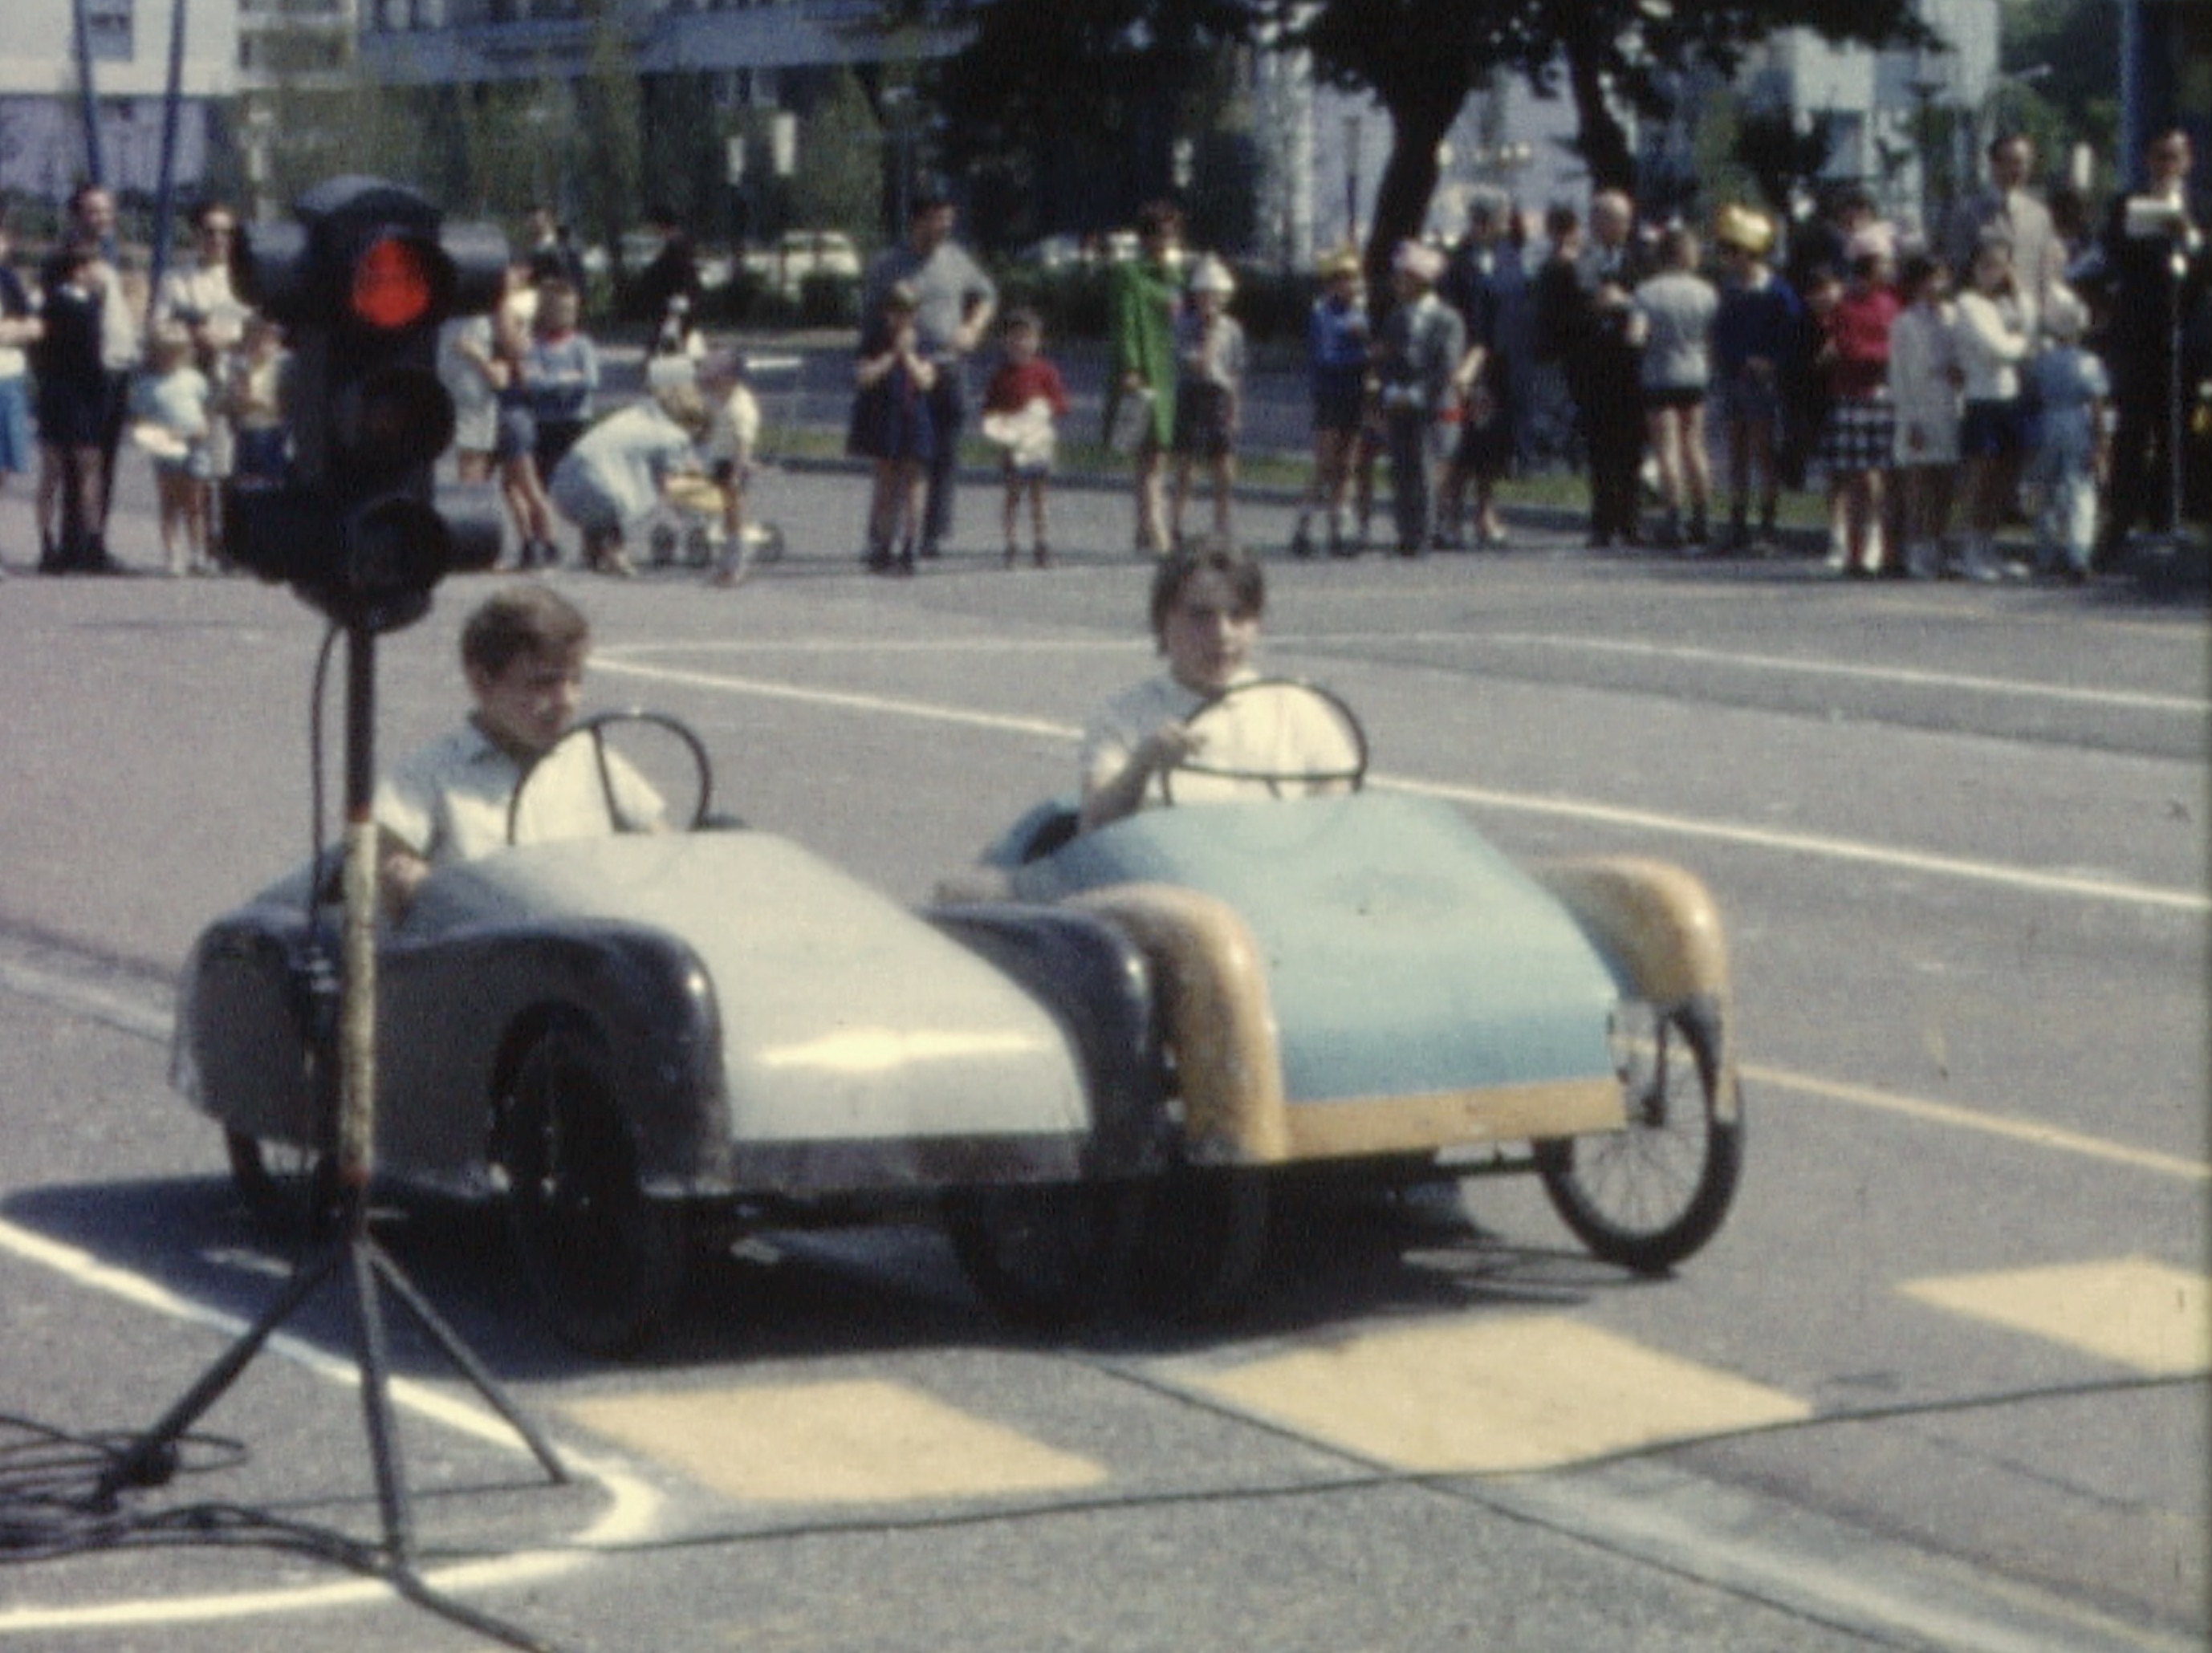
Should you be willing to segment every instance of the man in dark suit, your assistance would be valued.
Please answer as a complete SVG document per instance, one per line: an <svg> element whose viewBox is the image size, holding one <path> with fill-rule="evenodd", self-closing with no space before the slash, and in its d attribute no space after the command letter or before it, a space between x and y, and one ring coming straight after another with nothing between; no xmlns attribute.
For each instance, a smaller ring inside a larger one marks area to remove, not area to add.
<svg viewBox="0 0 2212 1653"><path fill-rule="evenodd" d="M2136 192L2114 200L2103 239L2105 295L2109 319L2102 347L2112 383L2117 421L2095 567L2108 569L2117 564L2139 516L2158 532L2174 529L2175 428L2186 416L2176 398L2206 371L2209 277L2205 204L2190 189L2195 158L2189 135L2177 125L2155 134L2143 149L2143 180ZM2181 353L2179 386L2175 373L2177 348Z"/></svg>

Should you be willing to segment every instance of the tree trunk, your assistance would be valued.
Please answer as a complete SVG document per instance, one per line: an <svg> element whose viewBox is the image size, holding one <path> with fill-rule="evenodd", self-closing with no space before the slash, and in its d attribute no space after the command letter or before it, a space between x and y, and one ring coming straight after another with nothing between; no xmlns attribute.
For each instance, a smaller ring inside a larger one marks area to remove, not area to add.
<svg viewBox="0 0 2212 1653"><path fill-rule="evenodd" d="M1435 97L1400 103L1385 102L1392 119L1393 143L1378 183L1375 210L1364 258L1372 304L1389 293L1391 256L1401 240L1420 238L1438 178L1437 152L1457 113L1458 102ZM1378 307L1388 308L1387 299Z"/></svg>
<svg viewBox="0 0 2212 1653"><path fill-rule="evenodd" d="M1594 41L1569 37L1562 41L1568 67L1568 77L1579 121L1576 143L1590 174L1592 191L1617 189L1633 193L1636 183L1634 159L1624 126L1613 111L1607 96L1600 49Z"/></svg>

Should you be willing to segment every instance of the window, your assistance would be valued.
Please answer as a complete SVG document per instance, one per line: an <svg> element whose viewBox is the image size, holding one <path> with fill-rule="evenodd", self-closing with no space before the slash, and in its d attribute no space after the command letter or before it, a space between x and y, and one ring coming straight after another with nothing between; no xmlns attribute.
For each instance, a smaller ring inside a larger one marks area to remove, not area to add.
<svg viewBox="0 0 2212 1653"><path fill-rule="evenodd" d="M129 62L135 57L135 0L84 0L82 14L90 54L95 60Z"/></svg>

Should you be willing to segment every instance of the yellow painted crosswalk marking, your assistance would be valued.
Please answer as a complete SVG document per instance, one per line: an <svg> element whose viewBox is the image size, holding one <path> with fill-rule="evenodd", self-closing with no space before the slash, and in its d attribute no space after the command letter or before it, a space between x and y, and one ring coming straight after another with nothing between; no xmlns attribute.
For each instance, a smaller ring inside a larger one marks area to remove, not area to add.
<svg viewBox="0 0 2212 1653"><path fill-rule="evenodd" d="M1195 1386L1250 1412L1378 1462L1418 1473L1534 1471L1674 1439L1799 1419L1810 1415L1805 1402L1755 1383L1665 1355L1621 1337L1562 1316L1534 1316L1391 1330L1315 1346L1192 1379Z"/></svg>
<svg viewBox="0 0 2212 1653"><path fill-rule="evenodd" d="M882 1381L842 1381L602 1398L575 1402L565 1409L582 1425L725 1494L754 1502L856 1504L1072 1490L1099 1485L1107 1476L1102 1467L961 1411L908 1387Z"/></svg>
<svg viewBox="0 0 2212 1653"><path fill-rule="evenodd" d="M2117 1260L1929 1279L1905 1283L1900 1289L1910 1297L1942 1309L2061 1342L2148 1373L2180 1376L2212 1369L2212 1317L2208 1317L2207 1277L2146 1258L2129 1257Z"/></svg>

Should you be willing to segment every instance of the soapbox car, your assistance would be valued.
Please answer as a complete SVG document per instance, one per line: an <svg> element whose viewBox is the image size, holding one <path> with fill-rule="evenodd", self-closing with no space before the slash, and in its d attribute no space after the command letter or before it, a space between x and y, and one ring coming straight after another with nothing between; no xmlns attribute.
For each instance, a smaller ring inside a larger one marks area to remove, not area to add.
<svg viewBox="0 0 2212 1653"><path fill-rule="evenodd" d="M1596 1254L1636 1270L1662 1272L1705 1243L1724 1218L1740 1167L1741 1120L1728 1036L1728 969L1714 907L1688 874L1636 860L1516 869L1445 805L1364 789L1364 740L1345 713L1346 761L1294 773L1177 774L1166 806L1075 836L1069 811L1042 805L922 911L905 909L784 838L714 817L707 757L681 725L635 714L590 720L568 737L599 746L636 726L673 732L696 777L689 829L529 843L437 870L379 940L376 1167L381 1183L502 1202L521 1273L559 1335L596 1353L635 1350L666 1322L696 1251L745 1232L937 1213L977 1292L1013 1319L1053 1325L1130 1296L1182 1313L1236 1303L1259 1260L1274 1197L1302 1177L1391 1186L1506 1168L1537 1170L1564 1218ZM329 866L307 867L210 926L194 945L179 999L175 1080L224 1130L234 1180L251 1206L276 1215L325 1185L336 1116L331 974L338 915ZM1200 716L1228 720L1302 687L1237 690Z"/></svg>

